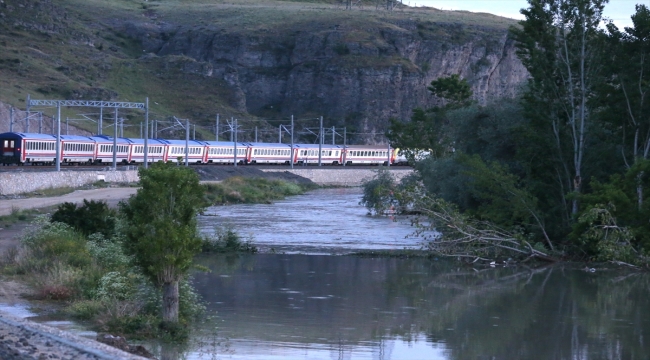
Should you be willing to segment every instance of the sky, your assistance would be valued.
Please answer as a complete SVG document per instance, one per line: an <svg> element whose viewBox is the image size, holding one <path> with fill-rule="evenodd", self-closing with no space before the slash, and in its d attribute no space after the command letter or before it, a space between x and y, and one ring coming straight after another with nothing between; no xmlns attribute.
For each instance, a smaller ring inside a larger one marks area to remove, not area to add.
<svg viewBox="0 0 650 360"><path fill-rule="evenodd" d="M523 18L519 11L522 8L528 7L528 2L525 0L403 0L404 5L410 3L411 6L428 6L446 10L465 10L473 12L485 12L510 18L521 19ZM650 7L650 0L610 0L605 7L604 16L611 19L622 31L623 27L632 25L630 17L635 11L635 5L638 3L644 3Z"/></svg>

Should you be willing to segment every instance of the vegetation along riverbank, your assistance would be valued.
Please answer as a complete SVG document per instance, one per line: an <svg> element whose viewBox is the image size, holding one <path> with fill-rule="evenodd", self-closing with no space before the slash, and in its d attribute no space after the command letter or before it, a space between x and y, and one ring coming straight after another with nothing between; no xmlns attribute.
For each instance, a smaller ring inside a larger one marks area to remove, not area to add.
<svg viewBox="0 0 650 360"><path fill-rule="evenodd" d="M205 309L188 280L188 270L193 267L194 256L200 253L253 253L258 251L249 239L243 239L230 228L216 228L213 235L203 236L197 233L196 216L204 207L213 204L265 202L285 196L299 194L310 186L299 186L276 179L248 179L233 177L217 184L199 185L197 173L187 168L164 164L158 164L148 169L141 169L141 187L136 194L117 208L111 207L105 202L84 200L83 204L63 203L50 215L16 213L5 221L25 221L32 217L36 217L25 230L18 247L6 249L2 257L2 277L15 279L31 286L32 298L54 301L61 306L63 316L89 322L98 331L124 335L130 338L165 338L173 340L185 340L192 324ZM168 186L176 181L179 186ZM173 194L170 189L178 189Z"/></svg>
<svg viewBox="0 0 650 360"><path fill-rule="evenodd" d="M503 100L482 106L473 101L472 90L466 79L453 75L432 81L427 89L435 96L445 100L441 105L427 109L415 109L410 123L393 119L387 134L393 146L406 150L415 167L415 175L397 184L386 172L366 185L363 203L376 213L416 213L423 219L416 223L417 231L425 238L427 250L441 256L463 258L471 262L523 261L533 258L548 261L573 260L615 263L648 269L650 245L650 191L650 135L647 58L650 48L650 8L637 4L631 27L619 29L601 16L606 1L571 1L550 3L529 1L529 7L521 11L525 19L509 31L516 42L517 54L532 77L516 100Z"/></svg>

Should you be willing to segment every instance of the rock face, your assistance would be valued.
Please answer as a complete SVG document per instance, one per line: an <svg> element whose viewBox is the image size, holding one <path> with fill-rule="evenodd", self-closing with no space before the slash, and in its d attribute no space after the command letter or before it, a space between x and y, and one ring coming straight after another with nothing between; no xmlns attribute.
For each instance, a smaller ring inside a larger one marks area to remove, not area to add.
<svg viewBox="0 0 650 360"><path fill-rule="evenodd" d="M432 80L458 73L471 84L476 100L481 103L502 97L513 97L529 75L515 54L515 47L505 28L487 28L397 20L360 30L353 25L324 24L288 34L249 34L213 29L166 25L154 29L150 24L129 23L124 31L142 42L147 51L160 56L181 55L195 60L195 64L183 63L182 70L204 76L220 77L229 85L234 99L231 106L258 115L270 110L281 116L315 117L323 114L327 126L352 126L366 142L385 142L383 135L390 117L408 120L414 107L426 108L441 103L425 89Z"/></svg>

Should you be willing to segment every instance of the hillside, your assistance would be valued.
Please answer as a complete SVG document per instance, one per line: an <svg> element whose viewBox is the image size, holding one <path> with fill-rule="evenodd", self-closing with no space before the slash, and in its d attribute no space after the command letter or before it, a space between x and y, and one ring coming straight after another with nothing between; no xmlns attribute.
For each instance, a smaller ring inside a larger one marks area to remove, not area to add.
<svg viewBox="0 0 650 360"><path fill-rule="evenodd" d="M409 119L413 107L430 107L438 102L426 90L427 83L439 77L459 73L470 82L479 101L513 96L528 75L516 56L506 30L516 22L492 15L398 7L391 11L376 7L374 0L348 10L336 2L253 0L224 1L192 0L0 0L0 101L24 110L27 93L34 99L72 99L130 101L142 102L148 96L152 102L150 119L187 118L197 126L197 138L213 138L215 117L220 113L222 127L226 118L237 117L242 125L240 140L252 140L257 125L260 139L277 140L279 123L288 125L291 114L295 116L299 128L317 126L316 117L323 115L325 126L347 127L350 142L384 142L383 133L390 117ZM143 113L126 110L119 115L127 117L125 135L138 136ZM95 119L98 110L71 108L63 116L79 119L82 112ZM89 121L75 121L76 126L94 132L97 126ZM7 112L0 107L0 132L7 128ZM53 109L39 109L52 115ZM161 136L181 135L161 132ZM171 124L160 123L159 130ZM306 135L304 141L313 141Z"/></svg>

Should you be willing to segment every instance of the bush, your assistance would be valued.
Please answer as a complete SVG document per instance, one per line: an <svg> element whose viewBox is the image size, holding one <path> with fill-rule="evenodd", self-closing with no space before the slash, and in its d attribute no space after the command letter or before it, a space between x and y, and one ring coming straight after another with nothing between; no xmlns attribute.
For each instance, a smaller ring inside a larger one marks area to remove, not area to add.
<svg viewBox="0 0 650 360"><path fill-rule="evenodd" d="M203 237L202 242L202 252L207 253L227 253L238 252L255 253L259 250L252 244L251 240L243 241L240 235L227 225L223 227L217 227L212 237Z"/></svg>
<svg viewBox="0 0 650 360"><path fill-rule="evenodd" d="M379 215L385 214L393 211L397 202L394 195L397 186L393 175L388 171L382 168L377 173L374 179L367 182L363 185L363 195L360 204L366 207L372 213Z"/></svg>
<svg viewBox="0 0 650 360"><path fill-rule="evenodd" d="M115 210L109 208L106 202L100 201L89 200L84 199L82 207L78 207L73 203L66 202L58 206L56 211L51 218L51 222L60 222L68 224L86 236L96 233L100 233L106 238L110 238L114 235L116 214Z"/></svg>
<svg viewBox="0 0 650 360"><path fill-rule="evenodd" d="M45 271L51 267L55 262L60 262L73 267L81 268L90 264L90 258L84 237L67 224L57 223L43 224L43 218L40 218L35 227L31 228L23 235L22 242L32 255L25 258L26 263L21 264L35 270Z"/></svg>
<svg viewBox="0 0 650 360"><path fill-rule="evenodd" d="M72 303L65 311L66 313L75 318L81 320L90 320L96 317L105 307L103 303L97 300L83 300Z"/></svg>

